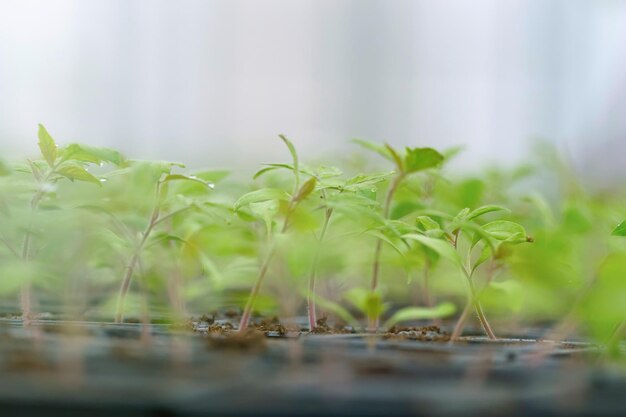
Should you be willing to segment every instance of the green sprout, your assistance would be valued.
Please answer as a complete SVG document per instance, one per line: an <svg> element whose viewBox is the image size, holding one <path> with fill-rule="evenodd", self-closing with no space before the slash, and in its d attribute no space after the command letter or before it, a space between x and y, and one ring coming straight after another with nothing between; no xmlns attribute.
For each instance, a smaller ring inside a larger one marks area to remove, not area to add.
<svg viewBox="0 0 626 417"><path fill-rule="evenodd" d="M495 339L496 337L487 319L480 302L480 297L483 291L492 281L495 273L503 264L510 251L510 247L520 243L532 241L522 226L514 222L505 220L497 220L481 226L475 221L482 216L489 213L506 210L502 207L492 205L480 207L474 210L464 209L454 217L438 212L439 217L449 220L445 227L441 227L439 223L431 217L423 216L418 217L416 229L418 233L412 233L404 235L404 239L412 240L417 242L426 249L427 253L448 260L460 270L466 279L467 289L467 301L464 309L455 326L451 336L452 341L456 341L461 334L472 307L489 339ZM491 266L483 288L477 289L474 277L478 267L487 261L491 261ZM462 250L461 239L463 235L467 236L465 244L465 250ZM475 252L479 253L478 257L472 256Z"/></svg>
<svg viewBox="0 0 626 417"><path fill-rule="evenodd" d="M284 235L290 227L292 218L298 206L316 190L317 179L313 176L309 177L304 183L300 183L301 175L298 155L292 142L283 135L278 135L287 147L292 157L292 164L290 168L294 176L293 190L291 194L277 188L265 188L250 192L239 198L234 206L236 212L244 207L252 207L252 213L263 220L266 226L270 243L245 306L239 325L239 331L244 332L248 327L253 309L261 287L276 253L275 239L271 240L273 218L277 215L281 202L286 204L279 234Z"/></svg>
<svg viewBox="0 0 626 417"><path fill-rule="evenodd" d="M136 235L121 221L113 213L107 212L113 223L115 229L121 238L127 241L132 249L130 256L125 266L119 290L115 315L115 323L122 323L124 319L125 302L133 276L138 269L143 270L142 261L142 254L147 247L160 240L181 240L175 236L165 233L155 233L156 229L170 220L187 211L199 207L195 202L182 200L182 204L175 205L170 196L170 183L182 181L197 183L207 189L213 188L213 184L197 176L171 172L175 167L184 168L184 164L164 162L149 162L131 163L130 167L117 172L111 172L108 177L110 178L132 174L139 176L145 173L147 178L151 178L154 195L148 221L143 231Z"/></svg>
<svg viewBox="0 0 626 417"><path fill-rule="evenodd" d="M382 214L384 219L388 219L395 193L409 175L437 167L442 164L444 157L438 152L431 148L406 148L403 154L402 154L389 145L381 146L377 144L357 139L355 142L367 149L372 151L391 161L395 166L396 171L389 185L382 207ZM380 260L383 242L383 239L378 239L375 248L370 288L374 294L379 286ZM374 314L369 324L368 330L374 332L378 327L378 316Z"/></svg>
<svg viewBox="0 0 626 417"><path fill-rule="evenodd" d="M97 148L76 144L71 144L64 147L59 147L44 126L40 124L38 129L39 147L43 160L27 161L29 165L22 170L30 173L36 184L36 190L29 203L29 213L22 244L21 250L17 250L7 241L3 240L12 253L26 263L30 262L34 255L33 238L38 234L35 230L37 212L42 202L55 194L56 183L63 179L86 182L102 186L100 179L88 171L88 166L109 163L120 165L124 164L124 159L118 152L104 148ZM25 279L22 285L20 298L23 318L27 321L32 313L32 285L29 279Z"/></svg>

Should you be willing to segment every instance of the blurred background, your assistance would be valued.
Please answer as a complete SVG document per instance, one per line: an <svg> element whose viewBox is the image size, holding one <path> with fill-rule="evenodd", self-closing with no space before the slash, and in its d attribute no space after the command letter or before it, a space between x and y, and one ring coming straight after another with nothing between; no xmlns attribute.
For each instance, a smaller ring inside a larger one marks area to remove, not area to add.
<svg viewBox="0 0 626 417"><path fill-rule="evenodd" d="M175 0L0 0L0 149L4 158L36 152L36 125L43 122L60 144L75 141L118 148L130 157L181 160L193 166L224 166L275 161L285 153L275 135L283 132L293 139L304 153L315 156L349 149L348 139L358 137L401 145L466 146L466 153L458 160L463 169L477 170L494 160L510 163L526 158L535 137L552 141L587 175L601 181L626 173L626 1L611 0L507 0L439 1L357 0Z"/></svg>

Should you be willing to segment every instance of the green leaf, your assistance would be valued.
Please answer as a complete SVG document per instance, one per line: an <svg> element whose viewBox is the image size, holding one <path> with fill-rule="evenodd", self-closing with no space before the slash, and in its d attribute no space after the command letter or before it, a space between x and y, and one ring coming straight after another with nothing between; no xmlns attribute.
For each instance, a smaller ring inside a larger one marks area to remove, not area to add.
<svg viewBox="0 0 626 417"><path fill-rule="evenodd" d="M214 185L202 179L192 175L174 174L169 174L160 181L164 183L172 181L190 181L198 183L203 185L209 188L214 188Z"/></svg>
<svg viewBox="0 0 626 417"><path fill-rule="evenodd" d="M424 209L424 205L420 203L413 200L407 201L400 201L393 205L389 218L395 220L400 219L410 214L415 212L415 211Z"/></svg>
<svg viewBox="0 0 626 417"><path fill-rule="evenodd" d="M385 147L388 151L391 156L392 156L393 160L397 167L399 172L404 172L405 170L404 162L400 156L394 148L387 144L385 144Z"/></svg>
<svg viewBox="0 0 626 417"><path fill-rule="evenodd" d="M612 235L615 236L626 236L626 220L625 220L617 226L612 232Z"/></svg>
<svg viewBox="0 0 626 417"><path fill-rule="evenodd" d="M315 191L316 184L317 180L315 177L311 177L302 185L293 199L296 203L305 199L309 196L309 195Z"/></svg>
<svg viewBox="0 0 626 417"><path fill-rule="evenodd" d="M377 173L366 175L358 175L347 180L341 188L348 191L371 190L373 187L375 191L375 185L386 180L395 173L393 172L385 172L381 173Z"/></svg>
<svg viewBox="0 0 626 417"><path fill-rule="evenodd" d="M474 210L470 212L467 216L465 220L470 221L482 216L488 213L499 211L510 211L506 208L501 206L495 205L485 205Z"/></svg>
<svg viewBox="0 0 626 417"><path fill-rule="evenodd" d="M378 317L389 307L383 302L381 294L377 291L373 292L372 291L357 287L346 292L344 298L350 302L370 319Z"/></svg>
<svg viewBox="0 0 626 417"><path fill-rule="evenodd" d="M464 222L467 218L467 217L470 213L470 209L468 208L463 208L454 218L454 223Z"/></svg>
<svg viewBox="0 0 626 417"><path fill-rule="evenodd" d="M72 160L97 164L104 162L111 163L120 166L124 164L125 159L120 152L107 148L101 148L78 144L70 144L62 150L62 156L64 160Z"/></svg>
<svg viewBox="0 0 626 417"><path fill-rule="evenodd" d="M31 172L37 181L40 182L44 180L43 174L41 170L36 164L29 160L27 160L27 162L30 168Z"/></svg>
<svg viewBox="0 0 626 417"><path fill-rule="evenodd" d="M418 234L405 234L402 238L413 240L431 249L444 258L447 259L453 263L458 266L462 266L462 263L460 257L457 252L451 244L447 241L422 235Z"/></svg>
<svg viewBox="0 0 626 417"><path fill-rule="evenodd" d="M182 244L187 244L186 240L178 236L165 232L159 232L152 235L148 247L151 247L161 243L165 243L174 242Z"/></svg>
<svg viewBox="0 0 626 417"><path fill-rule="evenodd" d="M351 314L349 310L340 305L339 303L333 302L315 294L311 294L317 305L322 309L331 312L340 318L347 323L348 323L356 330L362 330L362 327L358 320Z"/></svg>
<svg viewBox="0 0 626 417"><path fill-rule="evenodd" d="M444 158L439 152L432 148L406 148L406 152L404 164L407 173L412 173L425 170L431 168L437 167L443 162Z"/></svg>
<svg viewBox="0 0 626 417"><path fill-rule="evenodd" d="M352 142L358 144L364 148L374 152L385 158L394 163L394 159L389 150L386 146L381 145L368 141L360 139L353 139Z"/></svg>
<svg viewBox="0 0 626 417"><path fill-rule="evenodd" d="M102 185L99 179L90 173L84 168L78 165L72 164L65 164L58 168L55 172L73 181L75 180L94 183L102 187Z"/></svg>
<svg viewBox="0 0 626 417"><path fill-rule="evenodd" d="M289 194L282 190L274 188L263 188L248 193L239 198L234 205L234 209L237 210L244 206L254 203L263 201L272 200L289 200L290 197Z"/></svg>
<svg viewBox="0 0 626 417"><path fill-rule="evenodd" d="M492 253L494 249L490 246L488 245L484 245L481 251L481 254L472 267L472 272L476 270L479 266L485 262L490 258Z"/></svg>
<svg viewBox="0 0 626 417"><path fill-rule="evenodd" d="M518 243L527 242L528 240L524 227L517 223L510 221L502 220L498 220L486 224L481 228L494 238L501 241L505 241L509 243Z"/></svg>
<svg viewBox="0 0 626 417"><path fill-rule="evenodd" d="M253 203L250 203L249 206L250 211L254 217L263 220L266 228L266 233L269 235L271 232L272 222L275 217L279 211L279 204L278 200L270 200Z"/></svg>
<svg viewBox="0 0 626 417"><path fill-rule="evenodd" d="M423 232L428 236L433 237L442 237L445 232L441 228L440 224L434 220L430 217L426 216L418 216L416 219L416 226Z"/></svg>
<svg viewBox="0 0 626 417"><path fill-rule="evenodd" d="M232 171L226 170L207 170L201 171L193 172L193 176L201 179L208 183L212 183L214 184L222 180L230 175Z"/></svg>
<svg viewBox="0 0 626 417"><path fill-rule="evenodd" d="M437 306L431 308L423 307L406 307L397 311L383 324L382 328L388 329L394 326L395 324L406 321L430 319L443 318L453 315L456 311L456 306L449 302L439 303Z"/></svg>
<svg viewBox="0 0 626 417"><path fill-rule="evenodd" d="M288 149L292 157L293 165L293 171L295 178L295 185L294 189L296 192L299 187L299 161L297 153L295 147L291 141L284 135L280 133L279 138L284 142Z"/></svg>
<svg viewBox="0 0 626 417"><path fill-rule="evenodd" d="M39 124L38 136L39 140L38 144L42 155L47 162L50 167L54 166L57 156L57 146L55 142L43 125Z"/></svg>
<svg viewBox="0 0 626 417"><path fill-rule="evenodd" d="M384 242L390 246L392 248L404 259L405 255L399 247L385 235L379 231L375 230L366 230L368 231L364 232L366 234L376 238Z"/></svg>

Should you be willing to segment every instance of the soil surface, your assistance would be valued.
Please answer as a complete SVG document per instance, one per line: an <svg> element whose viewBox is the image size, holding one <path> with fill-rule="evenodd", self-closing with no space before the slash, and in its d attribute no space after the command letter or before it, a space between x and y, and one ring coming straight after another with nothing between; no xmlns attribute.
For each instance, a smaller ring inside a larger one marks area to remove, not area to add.
<svg viewBox="0 0 626 417"><path fill-rule="evenodd" d="M234 330L238 316L206 315L177 326L65 322L35 319L27 329L17 320L0 320L0 415L13 416L174 416L187 417L212 416L265 416L286 415L313 416L504 416L569 416L626 415L626 402L622 399L626 388L626 372L598 361L598 349L582 342L552 343L520 338L489 341L482 337L464 337L461 343L447 343L447 331L436 326L391 328L387 333L375 335L350 333L344 325L335 326L321 319L314 332L307 332L302 320L285 324L274 318L256 318L243 334Z"/></svg>

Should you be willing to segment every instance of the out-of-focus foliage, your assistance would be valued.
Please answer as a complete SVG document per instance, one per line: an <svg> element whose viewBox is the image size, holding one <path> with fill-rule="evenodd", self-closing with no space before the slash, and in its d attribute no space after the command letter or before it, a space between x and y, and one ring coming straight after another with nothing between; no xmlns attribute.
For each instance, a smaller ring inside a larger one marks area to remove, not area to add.
<svg viewBox="0 0 626 417"><path fill-rule="evenodd" d="M573 314L583 331L605 344L619 340L626 315L626 222L626 189L595 190L584 187L573 169L545 145L532 164L510 168L489 168L460 177L448 173L458 155L455 150L438 152L428 148L409 148L401 152L387 146L362 141L358 143L390 160L395 170L391 172L362 156L345 163L340 160L314 164L298 155L292 143L285 138L292 162L263 165L251 181L224 170L188 171L181 163L129 160L116 151L77 144L59 145L42 125L39 130L40 157L17 163L0 161L0 308L4 314L20 314L19 293L29 293L34 311L84 318L111 319L122 280L136 256L126 302L126 316L138 318L146 312L155 320L243 307L269 249L276 250L253 310L263 314L304 315L307 296L317 301L317 315L331 315L354 324L367 317L381 316L386 323L448 316L467 302L466 277L474 283L478 299L496 329L556 322ZM379 287L373 292L368 289L377 242L381 242ZM385 213L386 195L398 174L402 177ZM314 294L308 289L312 275L315 279Z"/></svg>

